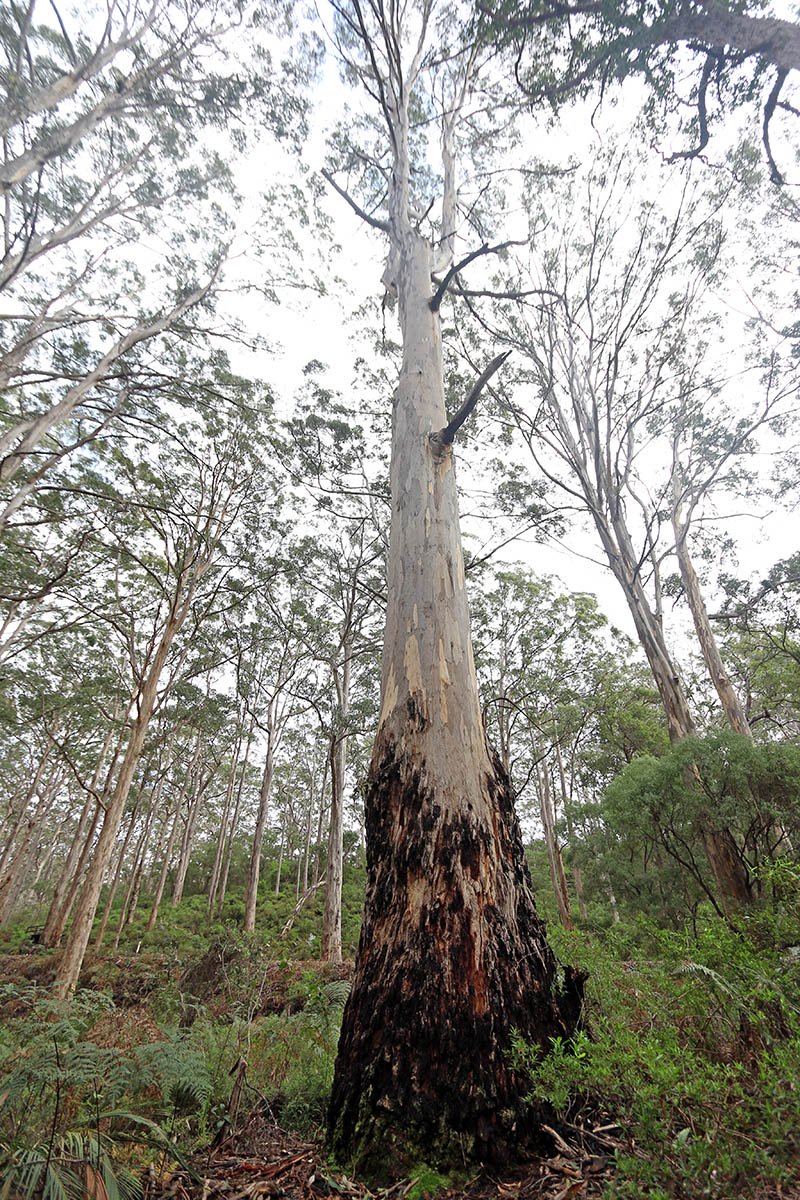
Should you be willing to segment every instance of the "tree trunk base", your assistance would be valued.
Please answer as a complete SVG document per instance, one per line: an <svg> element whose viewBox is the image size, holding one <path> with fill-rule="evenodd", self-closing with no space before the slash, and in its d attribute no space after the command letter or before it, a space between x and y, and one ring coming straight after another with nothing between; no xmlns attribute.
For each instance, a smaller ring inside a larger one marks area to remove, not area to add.
<svg viewBox="0 0 800 1200"><path fill-rule="evenodd" d="M374 755L366 799L368 881L365 913L352 992L345 1011L329 1114L329 1138L332 1154L363 1177L379 1182L403 1176L414 1163L425 1162L441 1170L454 1170L475 1162L505 1163L548 1144L540 1129L548 1115L525 1099L530 1084L512 1063L513 1037L548 1048L551 1037L571 1035L580 1017L584 976L572 970L563 975L546 941L544 926L536 912L509 783L496 757L482 789L485 803L454 803L434 794L423 771L388 742Z"/></svg>

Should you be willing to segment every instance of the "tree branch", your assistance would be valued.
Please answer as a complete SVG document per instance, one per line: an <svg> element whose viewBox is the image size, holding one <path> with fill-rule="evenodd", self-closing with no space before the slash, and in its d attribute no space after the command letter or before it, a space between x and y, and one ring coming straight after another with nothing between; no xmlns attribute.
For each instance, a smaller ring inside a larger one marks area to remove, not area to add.
<svg viewBox="0 0 800 1200"><path fill-rule="evenodd" d="M788 73L787 69L779 69L773 87L765 104L762 131L762 139L766 155L770 168L770 181L777 185L782 185L785 181L784 177L777 167L772 152L769 137L769 127L784 83Z"/></svg>
<svg viewBox="0 0 800 1200"><path fill-rule="evenodd" d="M349 193L338 184L333 177L332 173L326 169L322 169L322 174L325 179L334 189L350 206L359 217L368 224L388 234L389 230L388 223L365 212L349 194Z"/></svg>
<svg viewBox="0 0 800 1200"><path fill-rule="evenodd" d="M480 247L452 266L447 272L429 303L431 311L437 312L448 287L457 274L466 266L481 256L500 252L512 245L526 245L527 242L510 240L494 246L485 243Z"/></svg>
<svg viewBox="0 0 800 1200"><path fill-rule="evenodd" d="M447 446L452 444L456 434L474 408L484 387L495 373L510 356L511 351L507 350L493 359L486 368L473 386L464 403L445 428L431 435L431 442L439 446Z"/></svg>
<svg viewBox="0 0 800 1200"><path fill-rule="evenodd" d="M699 140L697 146L691 149L674 153L667 158L667 162L671 163L683 159L689 159L698 157L708 144L709 136L707 117L707 90L713 68L719 57L711 51L707 51L698 89L697 102Z"/></svg>

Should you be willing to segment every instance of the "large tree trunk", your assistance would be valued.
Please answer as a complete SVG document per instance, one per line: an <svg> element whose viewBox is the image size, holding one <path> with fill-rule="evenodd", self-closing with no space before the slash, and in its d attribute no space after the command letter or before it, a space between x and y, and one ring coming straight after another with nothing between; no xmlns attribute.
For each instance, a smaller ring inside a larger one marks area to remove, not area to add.
<svg viewBox="0 0 800 1200"><path fill-rule="evenodd" d="M393 418L391 482L392 509L381 711L365 797L368 877L365 911L352 991L345 1011L328 1119L333 1153L375 1176L387 1176L415 1161L462 1166L466 1158L495 1161L517 1154L539 1128L524 1100L528 1084L509 1062L512 1032L545 1047L552 1036L571 1032L577 1016L579 980L564 997L557 993L557 966L535 908L508 779L487 746L474 670L451 448L431 439L445 425L439 316L430 309L432 247L405 221L395 243L404 355Z"/></svg>

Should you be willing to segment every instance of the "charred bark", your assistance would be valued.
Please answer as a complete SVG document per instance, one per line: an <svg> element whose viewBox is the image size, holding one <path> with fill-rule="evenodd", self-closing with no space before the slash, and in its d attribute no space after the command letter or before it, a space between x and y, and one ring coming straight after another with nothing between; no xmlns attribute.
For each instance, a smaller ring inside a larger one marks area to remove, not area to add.
<svg viewBox="0 0 800 1200"><path fill-rule="evenodd" d="M570 1036L579 1021L584 976L569 969L562 973L547 943L544 926L536 912L509 780L495 756L485 780L487 805L484 811L448 812L432 790L425 771L397 746L388 741L373 761L366 798L368 861L367 897L353 989L345 1013L330 1109L331 1149L370 1177L390 1177L418 1158L443 1167L462 1165L467 1160L499 1163L548 1144L540 1126L547 1116L526 1101L527 1081L512 1065L512 1031L544 1047L554 1035Z"/></svg>

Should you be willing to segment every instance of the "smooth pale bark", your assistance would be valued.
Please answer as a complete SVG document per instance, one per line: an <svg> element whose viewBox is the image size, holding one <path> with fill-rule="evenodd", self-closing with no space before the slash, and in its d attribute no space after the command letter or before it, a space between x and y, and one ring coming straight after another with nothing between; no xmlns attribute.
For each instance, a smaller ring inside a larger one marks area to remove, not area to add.
<svg viewBox="0 0 800 1200"><path fill-rule="evenodd" d="M309 794L308 808L307 809L302 861L302 889L304 893L308 890L308 886L310 858L311 834L313 810L313 789Z"/></svg>
<svg viewBox="0 0 800 1200"><path fill-rule="evenodd" d="M330 758L331 766L331 800L321 954L323 961L338 963L342 962L342 933L341 929L343 868L343 808L347 754L347 736L345 730L349 712L352 657L352 643L346 638L344 643L342 668L334 671L337 705L337 718L331 740Z"/></svg>
<svg viewBox="0 0 800 1200"><path fill-rule="evenodd" d="M633 544L620 494L620 485L599 436L598 410L591 410L577 392L571 396L571 408L568 413L559 403L548 380L544 380L547 389L545 398L561 448L574 474L592 517L611 571L621 587L663 705L670 741L676 742L696 732L688 701L679 671L670 654L663 630L659 588L655 608L651 605L643 585L640 557ZM720 905L729 915L748 903L750 894L748 874L731 831L706 809L700 809L696 819L696 833L703 846L712 875ZM657 562L651 557L651 565L657 577ZM579 437L570 424L574 416Z"/></svg>
<svg viewBox="0 0 800 1200"><path fill-rule="evenodd" d="M114 952L118 949L122 931L126 926L131 924L137 908L149 838L152 827L157 799L154 799L148 812L133 856L133 867L126 895L120 913L113 944Z"/></svg>
<svg viewBox="0 0 800 1200"><path fill-rule="evenodd" d="M549 771L546 763L541 763L537 769L537 778L541 817L548 858L550 880L557 906L560 921L563 927L569 930L574 929L574 923L572 919L569 896L561 853L556 834L556 816Z"/></svg>
<svg viewBox="0 0 800 1200"><path fill-rule="evenodd" d="M285 843L285 838L282 832L279 847L279 852L276 876L276 881L274 890L276 895L280 895L281 879L284 853Z"/></svg>
<svg viewBox="0 0 800 1200"><path fill-rule="evenodd" d="M180 820L183 797L183 791L178 791L175 799L169 831L153 900L147 926L147 931L151 931L157 923L160 908L163 898Z"/></svg>
<svg viewBox="0 0 800 1200"><path fill-rule="evenodd" d="M59 944L65 927L68 913L67 902L72 882L75 876L87 840L94 829L100 811L96 795L89 794L85 801L52 897L42 936L42 944L52 948Z"/></svg>
<svg viewBox="0 0 800 1200"><path fill-rule="evenodd" d="M217 914L221 913L226 894L232 858L235 834L237 830L243 795L243 790L249 754L252 742L253 726L251 722L250 732L240 775L235 806L231 817L224 860L224 864L217 892L215 910Z"/></svg>
<svg viewBox="0 0 800 1200"><path fill-rule="evenodd" d="M254 933L263 840L268 813L274 770L274 730L270 712L267 728L267 748L259 795L259 801L245 891L245 912L243 930L247 933Z"/></svg>
<svg viewBox="0 0 800 1200"><path fill-rule="evenodd" d="M317 824L312 884L316 886L320 879L323 829L326 810L325 799L329 756L326 755L319 793L319 808Z"/></svg>
<svg viewBox="0 0 800 1200"><path fill-rule="evenodd" d="M404 1170L410 1157L442 1165L513 1157L538 1134L526 1095L529 1085L510 1063L512 1031L544 1047L555 1034L569 1035L575 1023L580 982L572 975L570 995L559 997L556 988L557 965L535 909L509 782L486 742L474 668L451 447L431 439L445 424L439 314L431 310L432 249L408 218L407 124L394 129L396 146L390 275L399 295L404 357L394 404L391 473L392 510L380 717L365 796L368 876L365 911L352 991L345 1011L329 1114L329 1137L335 1155L378 1177Z"/></svg>
<svg viewBox="0 0 800 1200"><path fill-rule="evenodd" d="M115 736L115 725L119 715L115 710L113 724L107 733L96 762L88 787L89 792L52 899L42 936L42 944L52 948L60 944L78 891L83 873L90 854L101 812L110 790L114 771L120 751L119 738L110 764L106 768L106 759ZM96 794L101 776L105 770L105 780L101 795Z"/></svg>
<svg viewBox="0 0 800 1200"><path fill-rule="evenodd" d="M24 796L18 807L13 826L9 832L0 857L0 879L2 879L17 844L17 840L25 822L29 817L29 808L41 785L45 770L53 751L54 745L52 741L48 741L44 751L37 763L33 776Z"/></svg>

